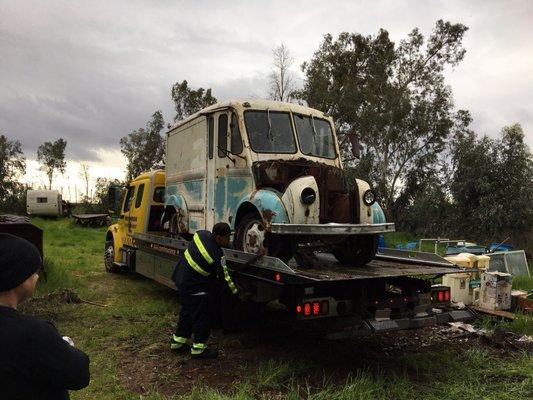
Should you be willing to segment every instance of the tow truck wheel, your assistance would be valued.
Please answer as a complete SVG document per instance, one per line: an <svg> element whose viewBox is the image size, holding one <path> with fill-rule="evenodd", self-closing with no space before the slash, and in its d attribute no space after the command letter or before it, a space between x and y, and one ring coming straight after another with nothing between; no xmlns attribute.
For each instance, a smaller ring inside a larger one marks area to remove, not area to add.
<svg viewBox="0 0 533 400"><path fill-rule="evenodd" d="M114 260L114 244L113 240L109 240L105 242L104 263L107 272L114 273L119 271L119 269L113 264Z"/></svg>
<svg viewBox="0 0 533 400"><path fill-rule="evenodd" d="M378 235L360 235L356 236L351 236L344 240L341 245L331 251L340 264L357 267L364 266L374 258L377 251L378 241Z"/></svg>
<svg viewBox="0 0 533 400"><path fill-rule="evenodd" d="M265 249L266 239L267 233L262 220L256 213L249 213L240 222L236 229L234 243L234 247L238 250L244 251L250 253L257 254ZM268 241L268 256L277 257L284 261L288 261L292 258L294 251L293 241L287 238L282 238L277 235L270 235Z"/></svg>

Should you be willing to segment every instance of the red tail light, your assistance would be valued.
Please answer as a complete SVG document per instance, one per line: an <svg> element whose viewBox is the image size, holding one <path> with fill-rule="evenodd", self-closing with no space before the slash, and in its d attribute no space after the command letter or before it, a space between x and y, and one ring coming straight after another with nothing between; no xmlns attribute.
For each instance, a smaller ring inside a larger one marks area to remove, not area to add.
<svg viewBox="0 0 533 400"><path fill-rule="evenodd" d="M302 311L302 307L299 303L296 307L296 311L299 315Z"/></svg>
<svg viewBox="0 0 533 400"><path fill-rule="evenodd" d="M450 301L450 291L445 291L444 293L444 297L445 301Z"/></svg>
<svg viewBox="0 0 533 400"><path fill-rule="evenodd" d="M440 302L444 301L444 293L443 291L439 291L438 294L438 301Z"/></svg>
<svg viewBox="0 0 533 400"><path fill-rule="evenodd" d="M311 314L311 303L305 303L304 306L304 315L306 316L310 316Z"/></svg>
<svg viewBox="0 0 533 400"><path fill-rule="evenodd" d="M312 305L312 311L313 315L319 315L320 313L320 303L318 302L313 302Z"/></svg>
<svg viewBox="0 0 533 400"><path fill-rule="evenodd" d="M278 283L279 282L281 281L281 277L280 273L276 273L275 275L275 279Z"/></svg>

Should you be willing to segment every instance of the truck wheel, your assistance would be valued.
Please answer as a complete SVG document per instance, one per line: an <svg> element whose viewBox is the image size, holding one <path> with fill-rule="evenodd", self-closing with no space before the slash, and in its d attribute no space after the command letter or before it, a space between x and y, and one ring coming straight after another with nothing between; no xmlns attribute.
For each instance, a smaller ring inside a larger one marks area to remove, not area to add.
<svg viewBox="0 0 533 400"><path fill-rule="evenodd" d="M377 251L378 243L378 235L360 235L356 236L351 236L344 240L341 245L331 251L340 264L357 267L364 266L374 258Z"/></svg>
<svg viewBox="0 0 533 400"><path fill-rule="evenodd" d="M109 240L105 242L104 263L107 272L114 273L118 272L119 270L120 269L113 264L114 260L114 244L113 240Z"/></svg>
<svg viewBox="0 0 533 400"><path fill-rule="evenodd" d="M265 249L265 241L267 234L263 221L256 213L249 213L240 222L236 229L234 243L234 247L238 250L250 253L257 254ZM268 256L277 257L285 261L287 261L292 258L294 251L293 241L289 238L282 238L277 235L270 235L268 247Z"/></svg>

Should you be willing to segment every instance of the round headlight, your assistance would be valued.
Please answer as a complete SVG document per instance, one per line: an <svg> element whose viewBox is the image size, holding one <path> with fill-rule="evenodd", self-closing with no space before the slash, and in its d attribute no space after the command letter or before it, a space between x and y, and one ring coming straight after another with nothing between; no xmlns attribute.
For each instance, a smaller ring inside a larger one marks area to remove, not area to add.
<svg viewBox="0 0 533 400"><path fill-rule="evenodd" d="M369 189L363 195L363 201L366 206L370 206L375 203L376 199L376 196L373 190Z"/></svg>
<svg viewBox="0 0 533 400"><path fill-rule="evenodd" d="M301 202L306 205L310 205L314 203L316 199L316 194L315 190L309 187L306 188L301 191Z"/></svg>

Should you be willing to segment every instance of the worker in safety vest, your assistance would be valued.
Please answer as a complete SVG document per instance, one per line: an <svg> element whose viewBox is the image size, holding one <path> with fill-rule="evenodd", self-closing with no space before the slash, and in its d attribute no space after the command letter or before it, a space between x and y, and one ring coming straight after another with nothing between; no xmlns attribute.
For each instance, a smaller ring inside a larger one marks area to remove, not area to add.
<svg viewBox="0 0 533 400"><path fill-rule="evenodd" d="M218 358L218 350L207 347L210 330L210 320L211 316L209 292L210 284L217 278L224 279L233 294L237 294L237 288L233 282L226 267L224 254L222 248L229 246L231 229L227 223L218 223L214 225L212 233L206 230L201 230L196 232L187 249L176 266L173 275L173 279L179 291L181 304L179 319L175 333L171 339L171 350L182 352L190 350L191 358ZM191 347L188 342L192 335L195 336Z"/></svg>

